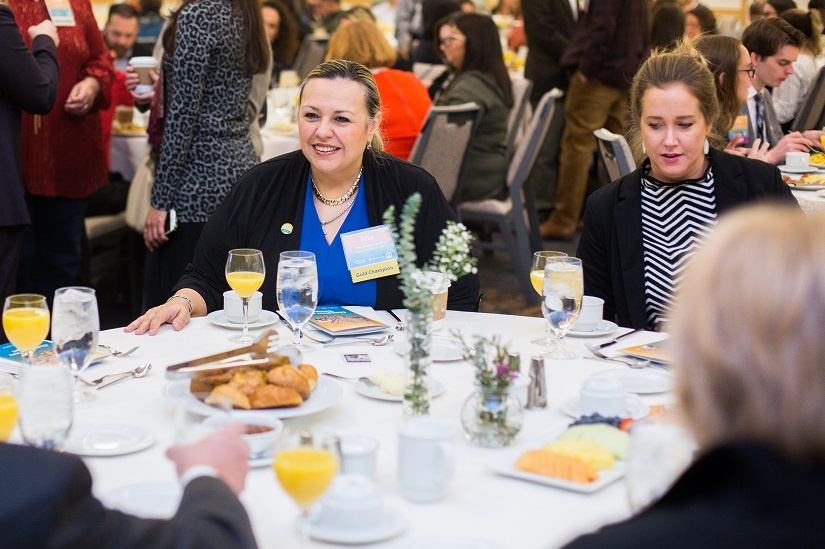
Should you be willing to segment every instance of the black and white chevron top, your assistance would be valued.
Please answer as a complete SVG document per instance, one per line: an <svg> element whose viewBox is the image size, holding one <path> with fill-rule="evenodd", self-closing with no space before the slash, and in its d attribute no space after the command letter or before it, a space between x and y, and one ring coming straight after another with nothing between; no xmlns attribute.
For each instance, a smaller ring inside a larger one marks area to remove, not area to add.
<svg viewBox="0 0 825 549"><path fill-rule="evenodd" d="M702 178L685 181L677 184L661 182L649 176L649 163L641 180L642 226L647 328L656 330L661 329L666 316L672 305L672 299L681 282L688 259L696 252L708 231L715 225L717 214L713 175L710 166Z"/></svg>

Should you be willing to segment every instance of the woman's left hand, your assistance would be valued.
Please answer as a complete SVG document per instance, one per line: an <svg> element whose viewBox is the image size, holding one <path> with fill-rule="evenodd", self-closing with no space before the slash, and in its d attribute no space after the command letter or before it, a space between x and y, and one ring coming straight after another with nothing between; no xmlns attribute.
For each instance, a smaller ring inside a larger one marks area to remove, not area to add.
<svg viewBox="0 0 825 549"><path fill-rule="evenodd" d="M165 224L168 211L159 210L150 206L146 217L144 231L144 241L146 246L149 251L153 251L169 240L165 233Z"/></svg>
<svg viewBox="0 0 825 549"><path fill-rule="evenodd" d="M91 109L99 92L100 86L99 82L94 77L87 77L74 85L64 106L65 111L70 114L77 116L82 116L87 114Z"/></svg>

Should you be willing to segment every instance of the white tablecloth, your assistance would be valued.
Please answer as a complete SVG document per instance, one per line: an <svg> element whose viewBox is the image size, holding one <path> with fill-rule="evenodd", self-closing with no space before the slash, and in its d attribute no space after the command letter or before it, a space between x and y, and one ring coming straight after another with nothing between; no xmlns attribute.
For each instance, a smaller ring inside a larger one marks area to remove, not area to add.
<svg viewBox="0 0 825 549"><path fill-rule="evenodd" d="M799 203L804 212L812 212L825 211L825 199L815 191L803 190L793 190L792 193Z"/></svg>
<svg viewBox="0 0 825 549"><path fill-rule="evenodd" d="M314 428L328 432L366 434L380 439L377 476L386 504L402 512L410 521L405 534L375 547L409 547L415 540L434 535L450 535L496 542L504 547L523 549L557 547L577 535L628 515L624 481L619 481L590 496L493 475L486 470L486 464L502 451L477 447L460 436L456 437L456 470L447 500L436 504L412 504L403 499L396 478L397 430L403 419L400 404L369 399L356 393L351 383L343 380L344 398L334 407L312 416L285 420L289 429ZM157 443L150 449L128 456L85 459L94 476L94 490L99 496L135 483L175 481L174 468L162 453L174 440L174 406L163 394L165 366L234 347L226 339L235 332L214 326L201 317L179 332L166 325L155 337L130 335L118 329L101 333L100 342L122 349L141 346L133 355L122 359L110 358L86 373L88 377L129 369L149 360L154 367L147 378L130 380L98 392L99 400L75 407L75 426L96 423L121 423L139 425L157 436ZM594 372L624 366L579 359L570 361L546 361L549 406L545 410L527 410L524 427L515 444L525 449L537 446L555 437L571 420L560 412L560 405L577 394L583 380ZM279 486L270 467L251 470L241 499L249 512L260 547L285 549L298 546L294 527L298 509ZM502 335L522 357L522 370L527 372L530 356L541 350L528 340L543 333L545 321L540 318L449 312L445 329L460 329L469 334ZM434 363L431 375L445 384L447 392L432 402L431 416L453 423L460 432L460 409L473 389L473 368L466 362ZM400 370L403 360L391 347L360 346L352 349L369 354L372 364L345 364L341 354L350 347L322 348L305 355L305 360L320 370L353 376L384 370ZM674 396L668 393L643 397L648 404L672 402ZM625 340L629 344L660 338L658 334L642 333ZM568 338L569 348L584 351L581 339ZM285 344L291 336L286 328L276 324Z"/></svg>

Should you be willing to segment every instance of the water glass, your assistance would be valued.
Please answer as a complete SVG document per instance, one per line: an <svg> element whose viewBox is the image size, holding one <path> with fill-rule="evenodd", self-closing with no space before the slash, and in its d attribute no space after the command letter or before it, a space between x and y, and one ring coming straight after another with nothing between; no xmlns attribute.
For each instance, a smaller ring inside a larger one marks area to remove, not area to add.
<svg viewBox="0 0 825 549"><path fill-rule="evenodd" d="M81 384L77 378L92 361L97 351L99 332L99 320L97 302L94 289L82 287L67 287L58 289L55 293L52 320L52 336L54 347L59 363L68 369L74 378L75 394L74 398L76 403L86 402L96 398L95 389Z"/></svg>
<svg viewBox="0 0 825 549"><path fill-rule="evenodd" d="M48 364L28 366L22 369L18 383L17 396L19 411L19 428L24 441L28 445L44 449L60 451L62 449L72 425L73 402L72 389L72 379L67 369L58 365Z"/></svg>
<svg viewBox="0 0 825 549"><path fill-rule="evenodd" d="M551 257L546 260L542 297L542 311L551 328L559 339L558 348L547 356L556 359L571 359L579 357L576 353L565 350L564 345L564 337L576 321L580 312L583 295L583 274L581 260L573 257Z"/></svg>
<svg viewBox="0 0 825 549"><path fill-rule="evenodd" d="M543 290L544 271L547 260L552 257L567 257L567 253L556 251L538 251L533 254L530 276L531 283L538 294L541 295ZM551 352L557 348L559 341L551 329L549 324L546 325L546 334L542 337L534 338L530 340L531 343L542 346L549 347Z"/></svg>
<svg viewBox="0 0 825 549"><path fill-rule="evenodd" d="M314 347L301 344L302 333L301 329L312 317L318 302L318 279L316 263L316 259L313 253L304 251L287 251L280 254L277 277L277 301L282 315L288 321L293 332L293 345L303 351L311 351Z"/></svg>

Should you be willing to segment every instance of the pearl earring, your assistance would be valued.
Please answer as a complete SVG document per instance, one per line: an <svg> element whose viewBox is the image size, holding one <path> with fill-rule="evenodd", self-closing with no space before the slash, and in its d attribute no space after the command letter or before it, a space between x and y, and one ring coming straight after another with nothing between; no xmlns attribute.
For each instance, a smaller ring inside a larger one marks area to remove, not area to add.
<svg viewBox="0 0 825 549"><path fill-rule="evenodd" d="M710 148L708 139L707 138L704 140L703 151L706 156L709 152Z"/></svg>

